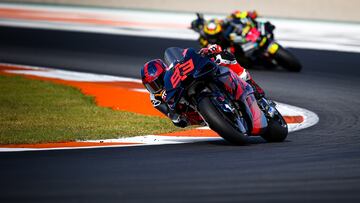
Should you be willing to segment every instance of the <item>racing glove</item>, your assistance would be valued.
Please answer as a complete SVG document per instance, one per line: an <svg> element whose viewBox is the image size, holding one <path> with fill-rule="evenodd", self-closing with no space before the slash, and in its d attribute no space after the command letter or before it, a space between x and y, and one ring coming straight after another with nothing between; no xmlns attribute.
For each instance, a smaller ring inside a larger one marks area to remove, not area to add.
<svg viewBox="0 0 360 203"><path fill-rule="evenodd" d="M221 46L216 44L211 44L213 45L210 45L206 48L202 48L199 53L205 56L208 55L214 55L218 54L222 52L222 50Z"/></svg>

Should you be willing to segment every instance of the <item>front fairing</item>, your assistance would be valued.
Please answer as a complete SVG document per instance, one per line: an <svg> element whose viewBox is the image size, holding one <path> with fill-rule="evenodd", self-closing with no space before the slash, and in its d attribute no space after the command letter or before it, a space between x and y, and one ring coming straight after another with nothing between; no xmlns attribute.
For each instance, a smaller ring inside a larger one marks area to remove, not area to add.
<svg viewBox="0 0 360 203"><path fill-rule="evenodd" d="M244 99L245 104L245 109L247 113L250 117L251 122L252 126L251 135L259 135L265 132L266 129L268 124L265 116L263 111L259 108L257 101L254 95L252 94L248 94Z"/></svg>
<svg viewBox="0 0 360 203"><path fill-rule="evenodd" d="M182 49L174 47L165 50L165 61L170 64L165 74L164 78L164 82L166 93L166 97L165 101L171 109L175 109L176 105L180 99L184 96L185 90L193 81L204 77L218 67L212 62L209 58L201 56L200 54L196 53L194 49Z"/></svg>

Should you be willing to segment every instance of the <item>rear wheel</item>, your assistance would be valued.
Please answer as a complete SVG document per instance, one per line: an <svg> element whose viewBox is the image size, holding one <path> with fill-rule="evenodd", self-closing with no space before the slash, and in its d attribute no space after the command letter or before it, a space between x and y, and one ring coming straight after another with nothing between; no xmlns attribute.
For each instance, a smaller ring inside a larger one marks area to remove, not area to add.
<svg viewBox="0 0 360 203"><path fill-rule="evenodd" d="M294 72L300 72L302 68L302 67L300 63L295 56L286 49L280 46L279 47L277 51L274 56L274 58L279 65L288 70Z"/></svg>
<svg viewBox="0 0 360 203"><path fill-rule="evenodd" d="M234 121L233 120L232 116L226 115L229 113L222 112L214 103L215 98L211 97L202 97L198 103L198 108L200 113L208 124L210 128L216 132L222 137L226 140L231 143L238 144L245 144L247 139L247 135L239 131L240 127L244 128L241 123ZM232 115L235 117L237 115Z"/></svg>

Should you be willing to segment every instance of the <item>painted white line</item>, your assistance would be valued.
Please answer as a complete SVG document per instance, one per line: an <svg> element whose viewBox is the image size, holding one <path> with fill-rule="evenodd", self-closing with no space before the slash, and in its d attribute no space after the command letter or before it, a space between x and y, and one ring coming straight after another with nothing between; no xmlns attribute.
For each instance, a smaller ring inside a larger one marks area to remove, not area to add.
<svg viewBox="0 0 360 203"><path fill-rule="evenodd" d="M349 45L345 45L333 43L316 42L296 41L291 41L279 40L279 43L285 47L289 47L306 49L321 50L339 51L341 52L360 53L360 46Z"/></svg>
<svg viewBox="0 0 360 203"><path fill-rule="evenodd" d="M145 88L139 89L141 88L134 88L131 90L135 91L149 94L149 93Z"/></svg>
<svg viewBox="0 0 360 203"><path fill-rule="evenodd" d="M148 135L144 136L139 136L124 138L113 139L97 140L88 140L83 142L88 142L101 143L99 142L106 143L114 143L118 142L131 143L131 142L138 143L143 143L147 145L172 144L179 144L196 142L203 141L216 140L220 140L223 138L219 137L203 137L183 136L171 136L151 135Z"/></svg>
<svg viewBox="0 0 360 203"><path fill-rule="evenodd" d="M74 71L61 70L57 69L38 67L32 66L18 65L6 63L0 63L1 66L15 67L27 69L29 70L6 70L5 72L9 73L27 75L50 78L54 79L58 79L70 81L87 82L130 82L141 83L141 80L139 79L124 77L101 74L86 73Z"/></svg>
<svg viewBox="0 0 360 203"><path fill-rule="evenodd" d="M289 133L290 132L292 132L307 128L308 128L315 125L319 122L319 118L317 114L309 110L291 105L278 102L276 102L277 104L277 108L283 116L292 116L301 115L304 119L305 120L301 123L297 124L288 124Z"/></svg>
<svg viewBox="0 0 360 203"><path fill-rule="evenodd" d="M82 149L86 149L105 148L112 148L117 147L115 148L124 147L132 147L141 146L145 146L148 144L133 144L131 145L120 145L102 146L93 146L75 147L66 147L42 148L0 148L0 152L12 152L31 151L39 151L56 150L65 150Z"/></svg>
<svg viewBox="0 0 360 203"><path fill-rule="evenodd" d="M170 30L164 29L148 29L140 27L135 28L131 27L116 27L102 26L90 25L72 24L68 24L53 22L42 22L26 21L12 20L0 19L0 25L14 27L34 28L43 29L56 30L69 31L73 31L89 33L97 33L117 35L123 35L143 37L157 38L176 39L191 40L195 40L199 37L196 33L191 30L185 28L183 29Z"/></svg>

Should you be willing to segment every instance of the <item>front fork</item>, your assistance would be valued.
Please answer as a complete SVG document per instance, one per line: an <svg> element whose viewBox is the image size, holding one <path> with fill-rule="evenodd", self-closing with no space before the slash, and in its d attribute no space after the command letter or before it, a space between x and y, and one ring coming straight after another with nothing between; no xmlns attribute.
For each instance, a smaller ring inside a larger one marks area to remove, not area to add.
<svg viewBox="0 0 360 203"><path fill-rule="evenodd" d="M249 130L248 125L246 121L243 116L244 116L240 110L239 106L234 103L230 100L224 95L214 95L212 98L212 102L224 113L228 116L228 118L232 120L239 131L245 135L249 135Z"/></svg>
<svg viewBox="0 0 360 203"><path fill-rule="evenodd" d="M266 117L268 117L273 118L275 114L277 111L275 107L276 107L276 105L273 101L269 100L268 100L263 97L264 98L259 99L258 102L259 105L262 111L265 113Z"/></svg>
<svg viewBox="0 0 360 203"><path fill-rule="evenodd" d="M210 97L210 98L213 104L221 111L226 115L227 119L229 119L231 123L234 123L236 127L239 131L245 135L248 135L250 131L249 130L248 125L246 121L243 116L244 116L240 110L239 105L230 100L226 94L221 91L219 87L215 84L211 83L209 83L207 88L206 88L199 94L204 94L201 96L205 96Z"/></svg>

